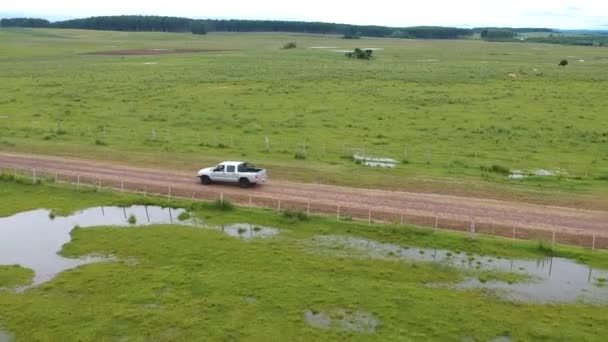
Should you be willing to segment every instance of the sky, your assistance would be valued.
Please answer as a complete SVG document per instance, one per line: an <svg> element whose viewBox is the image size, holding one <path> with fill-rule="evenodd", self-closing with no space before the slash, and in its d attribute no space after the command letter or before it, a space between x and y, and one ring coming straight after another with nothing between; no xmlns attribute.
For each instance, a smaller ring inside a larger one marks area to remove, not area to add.
<svg viewBox="0 0 608 342"><path fill-rule="evenodd" d="M457 0L347 0L174 0L168 1L134 0L105 0L101 1L81 0L0 0L0 17L33 16L56 20L93 16L131 14L179 16L194 18L295 20L378 25L400 27L427 25L467 27L495 26L516 27L545 27L563 29L608 29L608 0Z"/></svg>

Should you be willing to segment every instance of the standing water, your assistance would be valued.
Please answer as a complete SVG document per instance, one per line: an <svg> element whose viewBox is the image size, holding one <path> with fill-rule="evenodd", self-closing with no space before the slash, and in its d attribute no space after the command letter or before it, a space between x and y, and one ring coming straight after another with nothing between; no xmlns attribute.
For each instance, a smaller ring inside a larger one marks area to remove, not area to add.
<svg viewBox="0 0 608 342"><path fill-rule="evenodd" d="M535 260L519 259L510 259L461 253L442 249L403 247L398 245L353 237L332 235L334 236L318 236L312 239L310 245L313 250L345 257L350 256L370 257L374 259L397 260L420 262L432 262L465 270L471 273L479 273L485 271L493 271L519 274L530 279L521 282L509 283L502 281L485 281L475 278L468 278L455 286L460 289L475 288L495 290L505 299L530 302L574 302L579 301L587 303L608 303L608 271L595 269L566 258L554 257L546 257Z"/></svg>
<svg viewBox="0 0 608 342"><path fill-rule="evenodd" d="M70 233L76 226L84 228L98 226L140 226L156 224L175 224L180 223L176 218L185 210L156 207L152 206L133 206L128 208L116 207L99 207L83 210L66 217L54 217L49 210L35 210L0 219L0 265L18 265L34 270L34 277L30 286L34 286L48 281L63 271L85 264L110 260L106 257L94 256L87 256L80 258L67 258L56 254L61 250L62 246L70 241Z"/></svg>

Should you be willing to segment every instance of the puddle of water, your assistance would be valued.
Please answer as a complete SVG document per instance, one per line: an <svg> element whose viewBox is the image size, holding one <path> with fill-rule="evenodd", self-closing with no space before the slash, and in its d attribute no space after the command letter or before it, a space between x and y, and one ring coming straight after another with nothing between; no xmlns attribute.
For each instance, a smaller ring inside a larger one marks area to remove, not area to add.
<svg viewBox="0 0 608 342"><path fill-rule="evenodd" d="M487 271L495 271L515 273L530 276L533 280L511 284L499 281L482 282L477 279L468 278L454 287L461 289L480 288L496 290L501 297L509 300L546 303L551 302L574 302L579 301L587 303L608 303L608 287L598 285L608 278L608 271L594 269L565 258L551 257L536 260L514 259L508 259L452 252L448 250L407 247L403 247L393 244L344 236L330 236L316 236L312 240L313 248L328 251L339 256L349 256L358 255L375 259L415 261L422 262L435 262L440 264L476 272Z"/></svg>
<svg viewBox="0 0 608 342"><path fill-rule="evenodd" d="M177 220L177 217L184 209L172 209L148 206L133 206L128 208L112 207L100 207L83 210L66 217L60 217L50 218L50 211L41 209L22 213L0 219L0 265L12 265L16 264L34 270L34 277L30 286L35 286L50 280L61 272L82 265L95 262L110 261L109 257L87 256L80 258L65 258L56 253L71 240L70 233L76 225L83 228L98 226L141 226L155 224L188 224ZM128 223L131 216L137 220L135 224Z"/></svg>
<svg viewBox="0 0 608 342"><path fill-rule="evenodd" d="M1 330L0 331L0 342L7 342L12 341L12 334L11 334L8 332Z"/></svg>
<svg viewBox="0 0 608 342"><path fill-rule="evenodd" d="M276 228L266 227L244 223L236 223L238 224L224 225L218 228L229 236L246 240L258 238L265 238L273 236L278 234L279 230Z"/></svg>
<svg viewBox="0 0 608 342"><path fill-rule="evenodd" d="M304 313L304 319L310 326L321 329L329 329L333 327L342 330L352 331L371 334L375 332L379 322L379 320L371 314L363 311L349 312L341 308L332 311L331 314L324 312L314 312L311 310L306 310Z"/></svg>
<svg viewBox="0 0 608 342"><path fill-rule="evenodd" d="M530 171L514 170L510 171L508 178L513 179L522 179L527 178L532 176L543 177L548 177L560 175L567 175L568 173L563 171L557 170L553 170L538 169Z"/></svg>
<svg viewBox="0 0 608 342"><path fill-rule="evenodd" d="M20 291L41 284L52 279L60 272L90 263L113 261L112 257L91 255L78 258L67 258L56 254L61 250L62 246L71 240L70 232L77 226L83 228L101 226L133 227L160 224L171 224L219 230L232 237L246 240L271 237L279 233L279 229L242 223L219 226L206 225L194 219L179 221L178 216L186 211L182 209L163 208L154 206L132 206L127 208L117 207L98 207L82 210L66 217L56 217L49 211L44 209L29 211L0 219L0 265L17 265L34 270L34 277L30 285L16 289ZM135 258L125 258L124 263L128 266L133 267L138 265L139 261Z"/></svg>
<svg viewBox="0 0 608 342"><path fill-rule="evenodd" d="M397 161L393 159L389 158L381 158L369 156L358 154L354 154L353 159L367 166L374 167L394 168L397 163Z"/></svg>

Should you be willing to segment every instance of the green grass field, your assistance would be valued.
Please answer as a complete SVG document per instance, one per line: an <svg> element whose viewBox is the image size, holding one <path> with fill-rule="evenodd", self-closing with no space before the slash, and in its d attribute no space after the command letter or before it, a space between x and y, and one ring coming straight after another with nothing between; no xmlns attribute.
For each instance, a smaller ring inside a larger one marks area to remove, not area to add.
<svg viewBox="0 0 608 342"><path fill-rule="evenodd" d="M322 218L299 221L259 210L218 211L207 205L197 205L194 214L211 223L245 222L282 228L281 233L274 238L246 241L229 237L218 231L172 226L159 226L144 228L104 228L78 229L72 232L72 241L62 247L61 255L74 257L92 253L115 255L115 262L87 265L64 272L51 281L21 293L0 290L0 329L13 333L17 341L84 340L186 341L195 339L222 340L405 340L464 340L487 341L500 336L509 336L514 340L600 340L607 332L608 307L578 303L544 305L503 301L480 290L463 291L425 285L431 283L455 284L466 275L463 271L432 264L313 254L302 247L304 241L319 235L346 235L411 246L447 248L458 253L474 253L489 256L532 258L543 256L548 252L534 243L485 238L471 240L465 234L437 233L412 227L370 226L353 222L338 223ZM10 205L2 206L1 217L33 208L51 208L64 214L89 206L148 202L176 206L190 204L91 190L77 192L68 187L48 185L28 185L0 180L0 196ZM339 314L340 310L371 313L379 322L374 334L337 328L321 329L308 325L303 317L306 310ZM608 254L575 248L557 247L554 254L576 258L595 267L608 268ZM0 267L0 287L27 283L28 270L15 267ZM518 280L510 274L493 274L485 277Z"/></svg>
<svg viewBox="0 0 608 342"><path fill-rule="evenodd" d="M273 178L351 185L545 200L563 199L566 204L584 203L588 207L608 208L605 196L608 190L608 100L604 90L608 84L608 50L603 48L575 47L543 44L489 43L474 40L434 41L383 39L342 40L336 37L294 34L210 34L206 36L163 33L127 33L75 30L1 29L0 34L0 150L80 156L194 170L203 165L227 159L245 159L268 167ZM82 54L88 52L137 48L154 49L187 48L216 49L233 51L173 55L141 56L106 56ZM394 170L374 170L355 164L349 157L354 150L402 161ZM310 48L316 46L384 48L373 61L347 60L342 53ZM558 177L512 180L492 170L530 170L542 169L564 172ZM298 49L280 50L290 40L298 43ZM556 66L563 57L571 61L566 69ZM270 150L266 151L265 136L269 138ZM305 154L305 160L294 158L296 154Z"/></svg>

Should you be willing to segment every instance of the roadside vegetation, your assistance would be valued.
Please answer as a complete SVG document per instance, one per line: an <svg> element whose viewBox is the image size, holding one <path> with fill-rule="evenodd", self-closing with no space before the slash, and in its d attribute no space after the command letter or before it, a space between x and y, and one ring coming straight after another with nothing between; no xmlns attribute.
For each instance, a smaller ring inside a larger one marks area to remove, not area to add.
<svg viewBox="0 0 608 342"><path fill-rule="evenodd" d="M462 290L426 285L455 283L467 275L460 270L437 265L365 258L333 257L309 252L304 242L315 236L344 235L409 246L445 248L461 253L535 259L549 254L573 257L596 267L608 268L608 258L605 252L559 246L552 250L531 242L523 242L481 237L471 239L468 235L408 227L369 225L357 222L341 222L319 217L304 218L302 212L279 215L270 211L236 208L230 211L221 210L213 203L196 203L85 189L79 192L70 186L43 184L33 185L7 179L0 181L0 196L10 206L2 206L0 216L6 216L33 208L50 208L61 214L91 206L145 204L191 208L193 215L209 224L224 224L238 222L282 228L277 236L249 241L227 236L220 231L167 225L134 229L111 227L73 230L71 240L59 253L67 258L94 254L115 256L115 261L90 264L61 273L55 279L21 293L0 290L0 325L20 340L69 339L76 340L122 339L146 337L153 340L216 339L364 340L419 339L437 340L470 338L481 341L505 336L517 340L547 339L592 340L606 333L608 312L606 306L579 304L555 304L511 303L477 290ZM372 330L345 329L338 326L323 329L307 323L308 311L314 314L329 312L335 320L341 315L370 315L377 323ZM26 285L32 275L22 268L0 266L0 287ZM500 280L515 283L527 280L511 273L484 272L478 275L481 282Z"/></svg>

